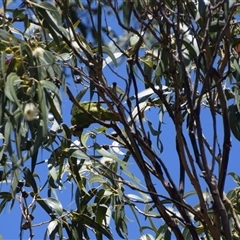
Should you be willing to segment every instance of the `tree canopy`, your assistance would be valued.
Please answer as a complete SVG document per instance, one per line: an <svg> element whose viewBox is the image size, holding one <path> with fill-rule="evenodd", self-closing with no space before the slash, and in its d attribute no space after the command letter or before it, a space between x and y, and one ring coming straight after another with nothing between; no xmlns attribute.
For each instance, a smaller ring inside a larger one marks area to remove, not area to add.
<svg viewBox="0 0 240 240"><path fill-rule="evenodd" d="M130 221L134 221L135 238L143 239L240 239L239 187L240 179L237 172L228 172L228 167L231 162L232 141L240 141L240 101L239 97L240 61L240 27L239 23L240 3L230 1L130 0L88 0L48 1L28 0L20 1L3 1L0 11L0 150L0 214L19 205L19 209L8 213L20 216L20 240L24 236L34 240L35 228L44 228L43 238L48 239L129 239L131 235ZM237 186L226 193L226 179L228 173ZM45 222L38 222L39 211L46 215Z"/></svg>

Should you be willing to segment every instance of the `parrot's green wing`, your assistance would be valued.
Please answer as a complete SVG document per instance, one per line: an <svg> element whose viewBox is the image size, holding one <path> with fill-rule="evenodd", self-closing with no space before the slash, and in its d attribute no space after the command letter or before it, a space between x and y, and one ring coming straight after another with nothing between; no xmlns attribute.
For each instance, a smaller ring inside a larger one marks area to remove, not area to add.
<svg viewBox="0 0 240 240"><path fill-rule="evenodd" d="M71 124L76 126L79 128L86 128L90 126L90 124L95 123L97 123L97 121L89 116L86 112L83 111L83 109L99 120L104 121L117 121L119 120L117 116L105 108L100 105L100 103L96 102L81 102L80 105L82 109L81 109L77 106L74 107L72 111L72 113Z"/></svg>

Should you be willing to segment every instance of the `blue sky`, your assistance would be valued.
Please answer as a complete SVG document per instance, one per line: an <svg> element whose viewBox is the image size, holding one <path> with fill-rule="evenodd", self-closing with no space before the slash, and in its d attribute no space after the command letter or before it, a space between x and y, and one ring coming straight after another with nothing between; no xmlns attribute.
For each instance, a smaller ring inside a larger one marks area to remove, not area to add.
<svg viewBox="0 0 240 240"><path fill-rule="evenodd" d="M175 149L175 134L174 127L169 117L165 113L164 123L162 126L161 138L164 146L164 151L160 155L166 165L170 170L171 175L174 180L178 182L179 167L178 160ZM0 233L4 239L19 239L20 223L21 217L17 200L11 212L9 213L10 203L4 212L0 216ZM239 174L239 157L238 149L239 143L232 135L232 147L230 155L230 160L228 172L235 172ZM58 197L61 199L63 205L68 211L75 208L74 202L71 199L71 183L66 183L66 188L61 191L57 190ZM129 239L136 239L140 237L134 217L129 208L127 211L127 217L133 222L129 222ZM212 129L210 122L210 117L206 108L205 110L204 108L202 117L203 131L208 139L211 139ZM67 96L63 94L62 96L63 100L63 111L64 121L66 124L70 124L70 116L69 112L72 105L69 101ZM33 224L42 223L48 221L49 217L38 207L34 213L35 218ZM37 168L38 173L41 177L41 181L38 185L43 185L47 170L48 172L47 164L43 164ZM47 225L43 224L42 226L34 228L35 235L34 239L43 239L45 229ZM153 110L147 112L148 119L152 119L153 125L157 126L158 120L157 111L151 111ZM143 181L143 180L133 160L131 158L129 168L130 170ZM226 192L236 186L231 177L228 175L225 187ZM116 80L116 78L108 68L104 69L106 76L110 84ZM118 73L126 77L127 75L125 66L123 64L115 69ZM222 128L221 121L219 121L218 130L220 143L222 143ZM67 82L71 84L71 88L76 94L79 88L72 83L72 79L67 79ZM114 29L119 29L114 18L109 18L109 22ZM50 156L45 152L41 152L38 159L46 159ZM0 192L10 188L4 184L0 184ZM164 194L165 190L158 184L156 179L156 183L159 190L159 193ZM188 181L186 187L186 192L193 189ZM24 239L29 238L29 233L27 230L24 234ZM155 220L154 222L160 226L163 220ZM140 217L144 225L149 225L149 223L145 222L144 217ZM195 204L195 198L190 198L189 203ZM16 1L17 6L22 1ZM44 198L44 192L40 195ZM144 88L139 85L140 90ZM115 240L119 238L116 234ZM101 138L98 138L99 142L101 142ZM30 167L30 162L26 164ZM144 206L140 206L142 211ZM112 229L114 233L114 228L112 224ZM117 33L121 34L120 29ZM151 231L145 231L147 232L151 233Z"/></svg>

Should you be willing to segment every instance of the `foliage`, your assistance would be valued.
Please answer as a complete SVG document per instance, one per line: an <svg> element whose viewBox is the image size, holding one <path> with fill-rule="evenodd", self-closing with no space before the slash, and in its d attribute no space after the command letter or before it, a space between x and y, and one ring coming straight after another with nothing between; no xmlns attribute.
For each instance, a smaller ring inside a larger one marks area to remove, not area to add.
<svg viewBox="0 0 240 240"><path fill-rule="evenodd" d="M3 1L0 16L0 124L1 128L0 165L1 188L0 193L0 213L4 212L10 202L10 210L18 203L20 207L18 214L22 217L20 238L24 231L29 231L29 239L34 239L34 227L45 226L46 232L44 238L77 239L116 239L116 235L127 240L131 234L128 215L131 210L139 230L139 239L171 239L172 235L177 239L240 239L239 206L239 178L237 173L229 173L238 186L227 193L224 192L231 147L231 136L240 141L239 58L239 4L234 1L157 1L147 0L101 1L47 1L25 0L16 9L16 2ZM176 169L170 168L163 156L171 138L171 148L175 155L174 164L178 170L179 181L175 179ZM35 213L38 209L47 214L45 223L38 223ZM59 196L60 191L66 193L71 182L71 198L68 203ZM163 139L164 131L169 131L170 139ZM208 119L209 125L207 130L203 123L204 118ZM192 185L192 192L185 191L188 184ZM43 152L48 160L41 160ZM68 207L71 200L73 207ZM131 167L134 162L134 173ZM47 165L47 170L41 168Z"/></svg>

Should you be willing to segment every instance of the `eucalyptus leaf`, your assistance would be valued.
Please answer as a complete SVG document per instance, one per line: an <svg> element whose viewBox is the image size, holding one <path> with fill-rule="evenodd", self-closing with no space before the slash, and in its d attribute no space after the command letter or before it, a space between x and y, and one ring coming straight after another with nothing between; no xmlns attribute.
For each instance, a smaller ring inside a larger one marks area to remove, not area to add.
<svg viewBox="0 0 240 240"><path fill-rule="evenodd" d="M240 114L236 105L231 105L230 107L229 105L228 111L229 113L230 127L233 134L238 141L240 141Z"/></svg>
<svg viewBox="0 0 240 240"><path fill-rule="evenodd" d="M96 223L96 221L95 221L88 216L84 214L80 215L78 215L76 216L76 220L80 221L84 224L88 225L88 226L93 228L100 233L104 235L109 239L113 240L112 236L111 235L110 231L100 224Z"/></svg>
<svg viewBox="0 0 240 240"><path fill-rule="evenodd" d="M111 53L110 56L109 56L104 60L102 68L104 68L109 64L112 62L116 65L114 66L117 66L117 61L115 60L122 56L123 53L119 52L115 53L112 55Z"/></svg>
<svg viewBox="0 0 240 240"><path fill-rule="evenodd" d="M152 235L148 234L144 234L146 235L141 236L140 240L155 240L155 239Z"/></svg>
<svg viewBox="0 0 240 240"><path fill-rule="evenodd" d="M112 53L110 49L106 47L103 46L102 50L103 52L104 53L108 55L108 56L103 62L103 68L108 64L112 62L116 65L114 66L117 66L117 58L118 58L123 55L122 54L121 52Z"/></svg>
<svg viewBox="0 0 240 240"><path fill-rule="evenodd" d="M70 148L67 150L65 150L68 154L71 158L72 157L82 159L89 160L90 158L89 156L84 153L84 152L79 149L74 148Z"/></svg>
<svg viewBox="0 0 240 240"><path fill-rule="evenodd" d="M55 235L57 231L58 230L56 230L59 224L58 221L54 220L55 221L51 221L48 226L47 228L49 236L50 236L50 239L54 239Z"/></svg>
<svg viewBox="0 0 240 240"><path fill-rule="evenodd" d="M40 114L41 118L42 129L43 131L42 136L45 136L46 135L48 131L48 126L47 128L48 122L48 108L46 102L46 100L44 94L44 90L39 82L38 87L38 95L40 111L41 115Z"/></svg>
<svg viewBox="0 0 240 240"><path fill-rule="evenodd" d="M132 11L131 7L131 3L129 1L125 0L123 2L123 15L124 25L125 23L126 27L129 27L131 18Z"/></svg>
<svg viewBox="0 0 240 240"><path fill-rule="evenodd" d="M63 208L61 203L57 200L53 198L49 197L49 198L42 199L55 211L56 211L56 212L60 217L63 213Z"/></svg>
<svg viewBox="0 0 240 240"><path fill-rule="evenodd" d="M106 180L102 177L104 176L97 175L92 176L89 180L89 183L90 185L94 183L100 183L98 184L105 183L106 183Z"/></svg>
<svg viewBox="0 0 240 240"><path fill-rule="evenodd" d="M101 156L110 158L116 161L121 167L126 175L133 180L138 183L141 181L134 175L134 174L130 172L127 168L128 163L126 162L121 161L115 154L107 152L106 150L102 148L97 144L95 142L94 147L95 145L95 149Z"/></svg>
<svg viewBox="0 0 240 240"><path fill-rule="evenodd" d="M38 192L38 188L35 180L33 176L33 174L26 166L23 171L24 175L24 178L26 182L26 184L32 188L34 193L37 194Z"/></svg>
<svg viewBox="0 0 240 240"><path fill-rule="evenodd" d="M133 200L138 201L143 201L141 202L145 201L140 197L134 194L127 194L128 197Z"/></svg>
<svg viewBox="0 0 240 240"><path fill-rule="evenodd" d="M7 81L8 83L5 88L6 90L5 89L5 93L9 98L9 99L16 103L17 105L20 109L22 108L18 98L17 99L16 88L17 86L21 81L19 77L16 73L10 73L7 78ZM8 90L9 88L9 92Z"/></svg>
<svg viewBox="0 0 240 240"><path fill-rule="evenodd" d="M136 98L137 97L139 99L144 98L142 97L148 98L154 94L155 93L153 89L152 88L148 88L144 90L137 94L137 96L135 96L135 95L131 97L131 100ZM160 90L164 91L168 89L168 87L164 85L160 87L158 86L154 86L155 90L157 90L162 89Z"/></svg>

